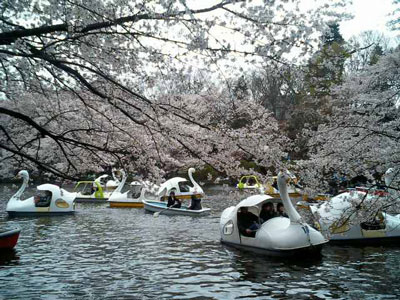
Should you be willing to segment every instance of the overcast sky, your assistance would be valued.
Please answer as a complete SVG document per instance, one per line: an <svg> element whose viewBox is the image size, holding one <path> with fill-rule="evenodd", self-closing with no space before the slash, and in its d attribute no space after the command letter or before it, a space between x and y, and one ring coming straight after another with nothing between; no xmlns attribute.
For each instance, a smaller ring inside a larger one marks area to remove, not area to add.
<svg viewBox="0 0 400 300"><path fill-rule="evenodd" d="M341 32L344 38L347 39L351 37L352 35L356 35L363 31L370 30L374 30L379 31L390 37L394 37L400 34L400 32L391 31L387 28L386 23L392 18L388 15L391 14L395 8L395 7L392 3L393 0L353 0L353 5L349 7L348 12L354 14L354 19L347 21L341 23Z"/></svg>

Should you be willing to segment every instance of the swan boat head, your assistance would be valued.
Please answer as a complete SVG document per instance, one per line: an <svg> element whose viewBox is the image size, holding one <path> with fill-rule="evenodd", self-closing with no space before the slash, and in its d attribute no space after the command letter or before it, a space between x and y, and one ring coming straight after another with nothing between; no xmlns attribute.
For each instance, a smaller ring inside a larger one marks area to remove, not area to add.
<svg viewBox="0 0 400 300"><path fill-rule="evenodd" d="M193 177L193 173L195 173L195 168L191 167L188 171L188 176L193 186L193 189L190 191L196 194L203 194L204 196L204 192L201 186L195 181Z"/></svg>
<svg viewBox="0 0 400 300"><path fill-rule="evenodd" d="M117 178L115 170L112 170L112 175L113 179L107 181L105 187L106 185L106 189L115 189L119 186L120 182L121 181ZM119 173L123 175L121 175L122 177L126 174L125 173L122 169L118 171L120 172Z"/></svg>
<svg viewBox="0 0 400 300"><path fill-rule="evenodd" d="M23 182L19 190L11 197L10 201L13 201L20 200L20 199L28 184L29 180L29 174L27 170L22 170L18 172L18 174L14 177L17 178L22 178L23 180Z"/></svg>

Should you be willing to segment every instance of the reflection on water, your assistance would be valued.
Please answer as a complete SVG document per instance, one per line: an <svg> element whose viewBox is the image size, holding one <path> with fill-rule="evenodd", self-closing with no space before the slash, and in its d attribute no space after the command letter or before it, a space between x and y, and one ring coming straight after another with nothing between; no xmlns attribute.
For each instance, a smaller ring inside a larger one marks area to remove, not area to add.
<svg viewBox="0 0 400 300"><path fill-rule="evenodd" d="M280 299L397 299L400 295L399 273L400 257L400 248L325 246L321 257L311 258L301 257L297 260L273 258L239 250L223 245L219 241L219 216L224 208L237 203L237 199L231 193L217 189L207 191L208 198L203 205L213 208L211 216L199 218L160 215L157 219L150 214L145 214L143 209L109 209L106 204L78 203L76 215L70 216L8 219L5 212L6 203L12 191L0 193L0 226L5 223L9 226L21 228L20 240L15 250L8 256L0 255L0 299L28 299L45 297L51 299L172 299Z"/></svg>
<svg viewBox="0 0 400 300"><path fill-rule="evenodd" d="M4 249L0 250L0 269L1 267L2 266L13 265L17 265L18 263L19 257L15 249Z"/></svg>

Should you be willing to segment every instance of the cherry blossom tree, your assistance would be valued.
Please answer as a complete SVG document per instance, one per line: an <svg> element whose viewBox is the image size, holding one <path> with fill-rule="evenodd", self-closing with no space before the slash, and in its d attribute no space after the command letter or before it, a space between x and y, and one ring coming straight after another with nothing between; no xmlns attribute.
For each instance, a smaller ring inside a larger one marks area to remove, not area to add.
<svg viewBox="0 0 400 300"><path fill-rule="evenodd" d="M227 73L240 72L246 64L256 64L268 60L285 64L287 56L295 47L302 57L313 48L319 33L327 28L326 21L342 16L335 9L346 1L337 1L333 6L327 1L306 12L299 8L301 1L245 1L223 0L201 5L194 1L135 1L119 0L107 1L51 0L45 1L7 0L0 3L0 96L3 100L0 109L2 115L1 136L2 162L33 163L58 176L71 176L101 161L109 164L135 162L131 165L159 175L167 164L166 153L179 151L222 170L233 169L234 159L227 155L239 149L260 163L269 164L277 160L283 152L283 140L275 135L277 128L266 111L249 102L239 106L225 109L228 117L235 118L239 115L248 118L245 126L233 129L228 126L232 120L228 118L220 124L209 118L217 111L203 112L205 118L199 118L198 110L204 103L189 100L189 105L179 97L180 104L156 95L153 91L160 91L157 81L170 72L190 73L195 68L216 75L222 83ZM231 102L223 101L213 109ZM274 142L263 136L277 138Z"/></svg>
<svg viewBox="0 0 400 300"><path fill-rule="evenodd" d="M317 132L307 131L311 138L308 145L309 149L310 159L301 163L304 170L303 178L313 186L326 190L328 186L328 181L334 173L345 175L350 178L362 175L370 179L372 185L389 168L400 169L400 112L399 108L400 102L400 76L399 72L400 60L400 52L398 48L392 53L381 57L376 64L368 67L361 73L356 73L348 77L342 85L336 87L331 99L332 111L328 123L320 125ZM394 179L391 188L398 189L398 180Z"/></svg>
<svg viewBox="0 0 400 300"><path fill-rule="evenodd" d="M350 74L356 72L362 71L366 67L376 63L379 57L385 54L390 52L390 39L383 34L379 32L375 31L364 31L358 35L351 37L348 43L350 49L353 49L352 54L346 62L346 72Z"/></svg>

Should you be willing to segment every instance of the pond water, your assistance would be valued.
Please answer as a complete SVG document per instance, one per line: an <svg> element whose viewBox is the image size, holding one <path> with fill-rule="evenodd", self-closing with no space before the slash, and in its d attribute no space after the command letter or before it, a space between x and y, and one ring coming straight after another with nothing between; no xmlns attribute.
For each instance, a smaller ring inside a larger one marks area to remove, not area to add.
<svg viewBox="0 0 400 300"><path fill-rule="evenodd" d="M203 205L212 208L211 216L198 218L160 215L157 219L140 209L110 209L107 204L78 203L75 215L70 216L19 218L9 219L5 211L6 203L17 187L0 185L0 227L21 227L21 235L15 251L0 254L0 299L197 299L400 299L400 247L343 247L327 245L323 248L321 257L311 258L302 257L295 260L279 259L236 250L220 243L219 226L219 216L224 208L236 204L225 190L215 187L206 189L207 197ZM22 198L28 197L33 191L32 187Z"/></svg>

